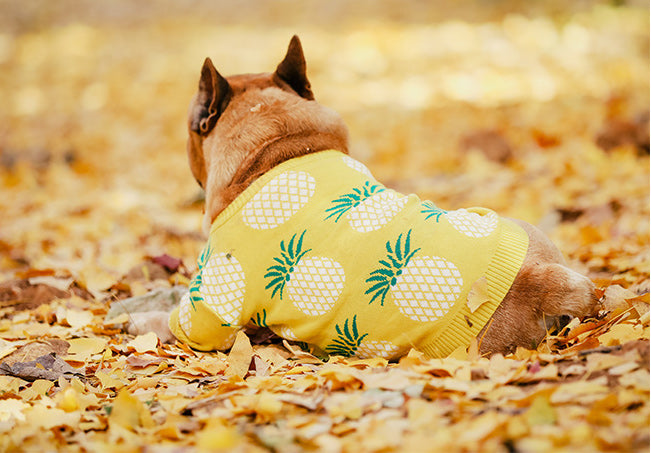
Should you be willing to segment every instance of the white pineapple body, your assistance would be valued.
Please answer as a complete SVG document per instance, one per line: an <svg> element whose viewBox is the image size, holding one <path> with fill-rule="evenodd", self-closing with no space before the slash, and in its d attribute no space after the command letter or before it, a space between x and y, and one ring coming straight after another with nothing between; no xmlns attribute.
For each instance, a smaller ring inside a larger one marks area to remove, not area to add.
<svg viewBox="0 0 651 453"><path fill-rule="evenodd" d="M395 357L405 350L405 348L384 340L364 340L358 347L355 353L356 356L362 359L377 357L381 357L386 359L390 359Z"/></svg>
<svg viewBox="0 0 651 453"><path fill-rule="evenodd" d="M192 317L191 319L192 304L190 300L190 296L189 292L183 295L180 302L179 309L179 323L184 333L189 336L192 328Z"/></svg>
<svg viewBox="0 0 651 453"><path fill-rule="evenodd" d="M202 278L201 293L206 304L224 321L231 324L238 324L241 318L245 292L245 275L242 266L234 256L226 253L215 253L209 259L202 271Z"/></svg>
<svg viewBox="0 0 651 453"><path fill-rule="evenodd" d="M284 290L286 295L301 312L312 316L321 315L329 312L338 300L343 290L345 281L345 275L343 267L337 262L328 257L304 257L290 270L289 277Z"/></svg>
<svg viewBox="0 0 651 453"><path fill-rule="evenodd" d="M453 263L443 258L426 256L412 258L396 277L395 283L390 290L393 301L400 312L411 319L424 322L435 321L444 316L457 300L463 286L463 279L459 270Z"/></svg>
<svg viewBox="0 0 651 453"><path fill-rule="evenodd" d="M408 200L408 197L400 195L392 190L384 190L370 196L349 210L347 216L351 227L355 230L363 233L380 229L391 221L404 207Z"/></svg>
<svg viewBox="0 0 651 453"><path fill-rule="evenodd" d="M287 340L294 341L299 341L298 337L295 334L289 326L285 325L281 325L273 329L276 334L281 337Z"/></svg>
<svg viewBox="0 0 651 453"><path fill-rule="evenodd" d="M314 194L316 183L315 179L309 173L301 171L287 171L273 178L260 189L242 209L242 219L249 226L257 230L273 229L283 224L304 206Z"/></svg>
<svg viewBox="0 0 651 453"><path fill-rule="evenodd" d="M474 212L470 212L465 209L461 209L454 211L450 211L445 214L448 221L456 230L465 235L470 237L477 238L485 237L491 234L497 227L499 222L499 218L495 212L489 211L484 216Z"/></svg>
<svg viewBox="0 0 651 453"><path fill-rule="evenodd" d="M373 179L373 177L369 169L365 165L358 161L348 156L344 155L342 158L345 164L351 168L368 177Z"/></svg>

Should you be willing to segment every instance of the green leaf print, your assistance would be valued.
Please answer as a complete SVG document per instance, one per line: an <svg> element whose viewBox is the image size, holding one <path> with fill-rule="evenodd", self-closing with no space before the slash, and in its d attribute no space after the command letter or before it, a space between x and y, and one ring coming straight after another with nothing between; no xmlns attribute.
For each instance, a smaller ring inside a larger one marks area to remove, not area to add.
<svg viewBox="0 0 651 453"><path fill-rule="evenodd" d="M328 354L335 355L340 355L345 357L349 357L355 354L362 341L369 333L367 333L360 335L356 322L356 316L355 314L349 329L349 319L347 318L344 323L343 329L337 324L334 326L338 335L325 349Z"/></svg>
<svg viewBox="0 0 651 453"><path fill-rule="evenodd" d="M281 257L274 257L273 261L278 264L273 264L267 268L264 278L270 280L264 288L272 290L271 299L278 293L282 301L283 295L283 291L286 284L290 279L291 274L302 257L312 249L303 250L303 241L306 230L304 230L296 241L297 234L294 234L286 245L284 240L281 240L280 245Z"/></svg>
<svg viewBox="0 0 651 453"><path fill-rule="evenodd" d="M439 208L435 206L433 202L428 200L421 203L422 208L421 213L425 214L425 220L435 217L438 223L440 216L447 213L447 211Z"/></svg>
<svg viewBox="0 0 651 453"><path fill-rule="evenodd" d="M266 309L262 309L262 317L259 312L255 314L255 317L251 317L250 320L253 324L259 327L268 327L267 320L267 316Z"/></svg>
<svg viewBox="0 0 651 453"><path fill-rule="evenodd" d="M212 250L209 243L204 249L201 254L197 261L198 267L197 273L191 282L189 292L192 308L196 311L195 302L203 302L203 297L201 293L202 279L202 272L210 257L212 253Z"/></svg>
<svg viewBox="0 0 651 453"><path fill-rule="evenodd" d="M393 246L390 240L386 242L385 246L387 253L386 259L381 259L378 263L381 267L372 271L366 281L371 286L365 291L365 295L372 294L369 304L379 298L381 306L383 306L387 294L392 286L396 284L398 276L402 275L402 270L407 266L410 260L419 249L411 250L411 230L409 230L403 241L403 234L399 235Z"/></svg>
<svg viewBox="0 0 651 453"><path fill-rule="evenodd" d="M324 211L328 214L325 220L327 220L336 215L335 224L343 214L356 207L365 200L375 194L382 192L387 189L378 184L371 184L371 182L367 180L360 188L353 188L351 193L344 194L331 201L332 206Z"/></svg>

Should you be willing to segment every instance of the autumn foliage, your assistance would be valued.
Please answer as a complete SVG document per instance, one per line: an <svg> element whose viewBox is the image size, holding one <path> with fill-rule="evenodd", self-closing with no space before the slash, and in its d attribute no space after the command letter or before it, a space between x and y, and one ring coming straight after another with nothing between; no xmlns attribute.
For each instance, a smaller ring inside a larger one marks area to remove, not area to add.
<svg viewBox="0 0 651 453"><path fill-rule="evenodd" d="M172 1L149 2L39 2L0 2L0 451L103 451L147 449L226 451L649 451L649 9L644 2L437 2L373 2L259 2L193 2L191 11ZM570 321L538 344L506 356L479 357L475 343L445 359L431 360L414 350L395 364L379 359L317 357L291 343L256 332L240 333L230 352L200 353L181 343L164 344L153 334L132 337L123 331L129 313L106 317L129 298L145 296L146 304L170 304L171 287L183 292L191 280L204 239L200 228L202 196L187 167L185 114L206 55L223 74L274 70L294 32L300 34L316 99L342 113L351 131L352 155L367 164L378 179L403 192L414 192L445 209L482 205L540 226L563 251L572 267L590 277L598 285L604 308L597 318Z"/></svg>

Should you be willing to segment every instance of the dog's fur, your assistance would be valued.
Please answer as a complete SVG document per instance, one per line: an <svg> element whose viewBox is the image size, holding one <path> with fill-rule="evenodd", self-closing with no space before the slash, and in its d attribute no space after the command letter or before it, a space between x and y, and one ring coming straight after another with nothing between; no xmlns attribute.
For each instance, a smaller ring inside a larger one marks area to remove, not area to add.
<svg viewBox="0 0 651 453"><path fill-rule="evenodd" d="M299 39L295 35L291 40L286 56L274 73L236 75L226 78L222 77L208 58L204 63L197 93L191 102L188 121L189 137L187 150L192 174L206 192L204 227L206 233L217 215L258 177L280 163L292 158L322 150L333 149L348 153L348 130L338 114L316 102L306 75L306 64ZM587 278L567 268L560 252L542 232L525 222L517 221L529 235L530 243L524 262L510 290L488 323L478 335L480 353L511 352L516 346L535 347L545 335L548 328L567 317L579 317L596 314L599 306L593 283ZM141 315L136 331L148 331L156 315Z"/></svg>

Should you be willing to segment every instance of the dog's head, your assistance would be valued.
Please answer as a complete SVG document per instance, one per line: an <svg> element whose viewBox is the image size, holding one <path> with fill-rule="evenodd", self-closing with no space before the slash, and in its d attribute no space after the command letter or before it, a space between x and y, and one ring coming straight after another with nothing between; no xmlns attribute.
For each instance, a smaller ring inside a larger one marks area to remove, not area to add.
<svg viewBox="0 0 651 453"><path fill-rule="evenodd" d="M187 148L191 170L196 180L206 190L206 215L204 227L211 222L221 210L254 179L280 162L306 153L332 148L348 152L348 132L342 120L335 112L316 103L306 72L306 63L299 38L295 36L291 39L286 55L273 73L249 74L222 77L208 57L203 64L198 89L190 105L188 117L189 138Z"/></svg>

